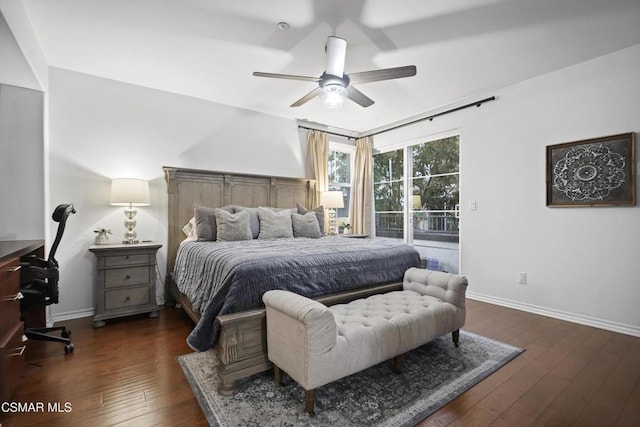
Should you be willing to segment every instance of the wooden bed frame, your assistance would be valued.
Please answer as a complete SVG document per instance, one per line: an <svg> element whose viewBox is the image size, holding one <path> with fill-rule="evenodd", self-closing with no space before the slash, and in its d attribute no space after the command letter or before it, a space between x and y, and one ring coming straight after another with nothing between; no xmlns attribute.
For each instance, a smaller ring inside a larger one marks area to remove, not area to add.
<svg viewBox="0 0 640 427"><path fill-rule="evenodd" d="M214 208L234 204L248 207L267 206L285 208L295 207L299 203L310 209L315 207L316 193L316 184L314 180L302 178L293 178L231 173L168 167L164 167L168 196L168 237L166 286L175 300L176 307L181 307L196 324L201 316L193 308L188 298L178 290L172 274L178 247L185 237L182 229L193 216L194 204ZM227 395L232 394L237 388L239 380L272 367L267 357L265 309L257 309L218 316L221 329L216 351L220 364L218 369L219 383L219 393ZM317 299L326 305L342 303L380 293L401 289L402 283L393 283L364 289L327 295Z"/></svg>

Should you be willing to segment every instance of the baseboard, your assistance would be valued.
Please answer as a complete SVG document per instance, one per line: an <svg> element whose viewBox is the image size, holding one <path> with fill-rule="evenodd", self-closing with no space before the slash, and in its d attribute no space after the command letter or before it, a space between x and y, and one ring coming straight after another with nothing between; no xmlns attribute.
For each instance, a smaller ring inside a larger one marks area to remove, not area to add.
<svg viewBox="0 0 640 427"><path fill-rule="evenodd" d="M91 317L95 314L95 310L92 308L89 309L77 310L60 313L52 314L51 319L52 323L81 318L87 317Z"/></svg>
<svg viewBox="0 0 640 427"><path fill-rule="evenodd" d="M579 324L598 328L636 337L640 337L640 327L606 320L547 308L506 299L474 293L467 291L466 296L470 299L493 304L523 311L541 315Z"/></svg>

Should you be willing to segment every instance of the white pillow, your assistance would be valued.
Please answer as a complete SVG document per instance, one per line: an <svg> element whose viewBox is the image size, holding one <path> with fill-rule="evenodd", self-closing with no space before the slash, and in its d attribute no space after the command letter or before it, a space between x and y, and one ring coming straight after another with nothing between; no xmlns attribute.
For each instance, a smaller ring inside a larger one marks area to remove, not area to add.
<svg viewBox="0 0 640 427"><path fill-rule="evenodd" d="M192 217L186 225L182 227L182 229L183 233L187 236L187 240L195 240L197 239L195 223L195 217Z"/></svg>

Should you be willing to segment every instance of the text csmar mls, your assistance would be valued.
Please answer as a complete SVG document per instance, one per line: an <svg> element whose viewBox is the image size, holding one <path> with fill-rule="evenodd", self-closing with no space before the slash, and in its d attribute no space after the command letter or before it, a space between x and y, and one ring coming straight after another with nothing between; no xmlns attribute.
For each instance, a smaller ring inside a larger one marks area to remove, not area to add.
<svg viewBox="0 0 640 427"><path fill-rule="evenodd" d="M44 412L67 413L72 411L72 406L71 402L2 402L0 405L0 412L7 413L25 413Z"/></svg>

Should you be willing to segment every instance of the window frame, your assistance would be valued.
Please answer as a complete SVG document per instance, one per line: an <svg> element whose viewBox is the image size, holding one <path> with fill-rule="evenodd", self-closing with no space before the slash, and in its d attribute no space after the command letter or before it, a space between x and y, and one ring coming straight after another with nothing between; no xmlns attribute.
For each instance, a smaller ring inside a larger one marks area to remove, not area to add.
<svg viewBox="0 0 640 427"><path fill-rule="evenodd" d="M328 157L327 162L329 162L330 152L335 152L344 153L349 155L349 182L345 183L327 182L327 189L331 189L333 187L344 188L348 188L349 197L345 201L345 207L341 209L346 209L346 216L335 216L339 219L338 226L345 218L348 223L351 223L350 215L351 197L354 177L355 155L356 146L330 140L329 139L328 150ZM326 167L329 167L328 163Z"/></svg>
<svg viewBox="0 0 640 427"><path fill-rule="evenodd" d="M376 182L374 177L372 177L374 192L377 183L400 181L404 187L403 192L405 202L403 206L403 241L414 245L414 240L423 241L437 241L441 239L431 239L427 240L419 239L414 239L414 214L417 212L431 212L431 211L414 210L413 206L410 202L413 195L413 182L417 177L413 177L413 146L430 143L445 139L456 137L458 138L458 161L460 161L460 153L461 133L458 129L453 131L440 134L417 138L397 144L386 146L380 149L374 150L373 156L403 149L403 176L401 180L384 181ZM434 210L433 212L452 213L457 218L459 218L459 213L460 195L458 195L458 201L452 209L440 210ZM457 172L451 172L435 174L431 177L458 175L458 193L460 190L460 182L461 172L459 166ZM460 240L459 236L460 234L458 226L458 232L455 237L443 238L441 241L449 242L458 244ZM375 224L375 216L377 212L375 206L375 197L372 204L373 208L372 216ZM376 231L374 226L373 232L375 235Z"/></svg>

